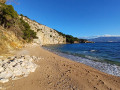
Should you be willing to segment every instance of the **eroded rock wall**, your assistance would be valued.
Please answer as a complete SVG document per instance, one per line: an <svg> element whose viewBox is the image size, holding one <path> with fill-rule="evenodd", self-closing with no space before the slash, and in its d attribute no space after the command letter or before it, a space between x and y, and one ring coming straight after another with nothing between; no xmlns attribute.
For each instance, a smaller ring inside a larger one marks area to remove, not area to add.
<svg viewBox="0 0 120 90"><path fill-rule="evenodd" d="M34 42L38 43L42 45L53 44L65 44L66 42L66 38L58 33L58 32L53 29L46 26L38 23L35 21L33 21L27 18L28 17L23 17L23 20L29 24L32 30L33 30L38 33L37 34L38 39L34 39Z"/></svg>

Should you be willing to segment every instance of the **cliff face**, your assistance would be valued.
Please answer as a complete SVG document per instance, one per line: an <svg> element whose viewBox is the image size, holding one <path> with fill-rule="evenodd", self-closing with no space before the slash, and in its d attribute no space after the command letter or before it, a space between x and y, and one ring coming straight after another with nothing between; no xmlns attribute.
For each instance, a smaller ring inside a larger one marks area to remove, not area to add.
<svg viewBox="0 0 120 90"><path fill-rule="evenodd" d="M65 37L61 35L56 31L55 30L44 25L40 24L35 21L33 21L27 18L28 17L23 17L23 20L29 24L32 30L34 30L37 34L38 39L34 39L34 42L41 44L40 45L55 44L65 44L66 42L66 37Z"/></svg>
<svg viewBox="0 0 120 90"><path fill-rule="evenodd" d="M6 53L7 52L12 49L12 50L14 49L18 49L23 47L25 43L34 41L33 42L41 44L39 45L56 44L62 44L66 43L66 39L65 36L64 36L55 30L52 29L44 25L42 25L23 16L19 16L15 10L14 9L12 5L6 5L5 2L7 0L0 0L0 54ZM36 39L35 39L36 37L36 33L38 38Z"/></svg>

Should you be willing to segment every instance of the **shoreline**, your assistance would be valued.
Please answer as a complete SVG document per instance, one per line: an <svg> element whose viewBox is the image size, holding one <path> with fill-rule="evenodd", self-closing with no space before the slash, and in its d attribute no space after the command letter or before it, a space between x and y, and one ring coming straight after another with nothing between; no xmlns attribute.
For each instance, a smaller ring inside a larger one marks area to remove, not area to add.
<svg viewBox="0 0 120 90"><path fill-rule="evenodd" d="M81 57L72 55L70 54L68 54L56 51L43 46L44 49L49 51L55 54L60 56L71 60L79 63L82 63L91 67L93 67L93 68L105 73L116 76L119 76L120 78L120 66L113 64L112 64L105 62L95 61L91 59Z"/></svg>
<svg viewBox="0 0 120 90"><path fill-rule="evenodd" d="M73 61L57 55L51 52L44 49L38 45L34 46L28 46L18 51L14 52L15 55L20 55L24 54L32 56L34 56L43 58L45 58L36 62L35 62L38 66L38 67L35 72L29 74L28 77L26 77L16 80L11 80L8 82L4 84L0 83L0 86L2 86L8 90L46 90L64 90L77 90L94 90L98 89L105 90L119 90L120 86L120 77L113 76L99 71L91 67L84 64Z"/></svg>

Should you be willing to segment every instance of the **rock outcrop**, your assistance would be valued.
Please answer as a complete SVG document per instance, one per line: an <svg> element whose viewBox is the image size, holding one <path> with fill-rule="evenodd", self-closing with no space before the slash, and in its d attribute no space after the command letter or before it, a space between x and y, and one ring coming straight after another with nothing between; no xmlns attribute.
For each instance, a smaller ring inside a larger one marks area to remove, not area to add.
<svg viewBox="0 0 120 90"><path fill-rule="evenodd" d="M16 56L10 57L6 59L1 59L0 57L0 82L3 83L8 82L10 78L11 79L13 80L21 78L20 76L27 77L25 76L29 76L27 75L31 73L29 72L34 72L36 70L37 66L34 62L33 64L33 60L35 60L35 61L40 59L42 59L34 56L32 56L32 57L28 55L21 55L23 56L18 56L20 57Z"/></svg>
<svg viewBox="0 0 120 90"><path fill-rule="evenodd" d="M33 21L28 18L23 16L23 20L29 24L32 30L33 30L38 33L37 34L38 39L34 39L34 42L41 44L40 45L55 44L65 44L66 42L66 37L65 37L61 35L55 30L44 25L40 24L35 21Z"/></svg>

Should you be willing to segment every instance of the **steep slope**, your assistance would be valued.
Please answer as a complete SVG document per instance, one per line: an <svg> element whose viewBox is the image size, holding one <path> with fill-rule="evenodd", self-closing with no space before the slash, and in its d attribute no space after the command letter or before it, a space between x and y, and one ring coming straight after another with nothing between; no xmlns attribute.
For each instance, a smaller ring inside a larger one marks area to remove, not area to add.
<svg viewBox="0 0 120 90"><path fill-rule="evenodd" d="M16 37L15 33L11 32L13 31L7 31L9 30L2 28L4 27L0 27L0 54L3 54L9 51L10 50L12 50L16 48L17 49L22 48L23 44L21 40L18 39L18 37Z"/></svg>
<svg viewBox="0 0 120 90"><path fill-rule="evenodd" d="M19 17L23 17L23 20L29 24L32 30L34 30L37 34L38 39L34 39L34 42L36 42L42 45L53 44L65 44L66 42L66 37L60 34L55 30L44 25L40 24L35 21L33 21L26 17L22 16Z"/></svg>
<svg viewBox="0 0 120 90"><path fill-rule="evenodd" d="M42 25L23 16L19 16L15 10L14 9L12 5L7 5L5 4L5 0L1 0L0 3L0 53L6 52L12 49L19 48L20 48L25 44L23 43L33 42L33 41L42 45L51 44L61 44L66 43L66 37L61 34L55 30L52 29L44 25Z"/></svg>
<svg viewBox="0 0 120 90"><path fill-rule="evenodd" d="M0 1L0 54L2 54L8 52L9 50L17 48L21 48L23 45L23 43L26 43L32 41L35 37L36 39L36 33L32 30L30 28L29 24L28 24L25 22L20 18L19 18L17 13L14 9L12 5L7 5Z"/></svg>

